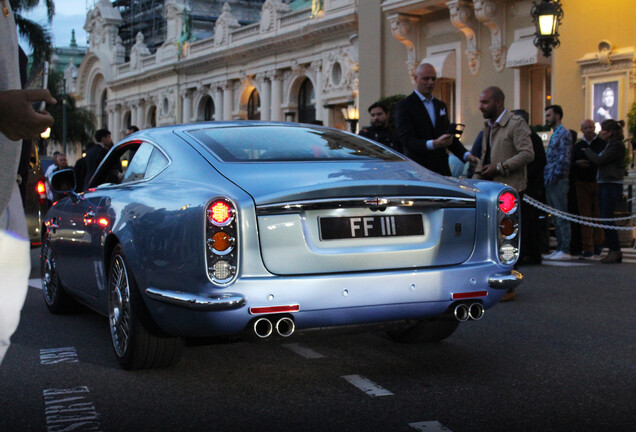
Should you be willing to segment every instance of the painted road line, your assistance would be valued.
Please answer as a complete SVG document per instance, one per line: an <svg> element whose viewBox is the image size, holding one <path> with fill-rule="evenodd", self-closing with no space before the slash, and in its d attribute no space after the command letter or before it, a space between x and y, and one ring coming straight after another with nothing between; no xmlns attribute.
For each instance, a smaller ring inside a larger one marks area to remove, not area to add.
<svg viewBox="0 0 636 432"><path fill-rule="evenodd" d="M409 426L421 432L453 432L444 426L440 423L436 421L426 421L424 422L409 423Z"/></svg>
<svg viewBox="0 0 636 432"><path fill-rule="evenodd" d="M578 261L552 261L544 259L542 262L542 265L552 266L569 267L574 267L589 266L593 264L594 264L594 262Z"/></svg>
<svg viewBox="0 0 636 432"><path fill-rule="evenodd" d="M78 386L78 387L63 389L46 389L43 391L47 432L78 431L103 431L99 419L100 415L97 411L92 401L88 399L89 390L87 386Z"/></svg>
<svg viewBox="0 0 636 432"><path fill-rule="evenodd" d="M40 364L45 365L64 363L78 362L78 355L75 347L65 347L61 348L41 349L40 352Z"/></svg>
<svg viewBox="0 0 636 432"><path fill-rule="evenodd" d="M349 375L341 377L359 389L366 393L370 396L374 397L385 396L389 396L393 395L393 393L383 388L377 384L359 375Z"/></svg>
<svg viewBox="0 0 636 432"><path fill-rule="evenodd" d="M305 358L310 359L323 358L323 355L315 351L308 348L305 348L296 343L290 344L285 344L281 346L288 349L293 352Z"/></svg>
<svg viewBox="0 0 636 432"><path fill-rule="evenodd" d="M37 278L39 279L29 279L28 285L33 288L40 289L42 289L41 283L41 279Z"/></svg>

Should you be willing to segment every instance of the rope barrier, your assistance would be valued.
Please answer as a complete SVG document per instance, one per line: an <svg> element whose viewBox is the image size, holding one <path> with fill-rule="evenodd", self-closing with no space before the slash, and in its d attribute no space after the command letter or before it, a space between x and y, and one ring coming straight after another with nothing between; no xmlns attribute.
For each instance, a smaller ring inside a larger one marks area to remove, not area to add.
<svg viewBox="0 0 636 432"><path fill-rule="evenodd" d="M546 205L527 195L526 194L523 198L527 203L554 216L573 222L597 228L629 231L636 230L636 227L630 226L605 225L589 221L608 222L628 221L632 219L636 219L636 215L616 218L594 218L577 215L558 210Z"/></svg>

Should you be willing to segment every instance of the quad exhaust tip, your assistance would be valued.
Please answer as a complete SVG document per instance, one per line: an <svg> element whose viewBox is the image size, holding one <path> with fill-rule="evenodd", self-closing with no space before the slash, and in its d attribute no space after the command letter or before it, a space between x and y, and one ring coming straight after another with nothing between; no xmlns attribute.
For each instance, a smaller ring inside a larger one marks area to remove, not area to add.
<svg viewBox="0 0 636 432"><path fill-rule="evenodd" d="M481 319L484 314L484 309L482 304L477 302L469 305L462 303L456 305L453 311L453 314L456 319L461 322L464 322L470 319L475 321Z"/></svg>
<svg viewBox="0 0 636 432"><path fill-rule="evenodd" d="M274 321L268 317L262 317L257 319L253 322L252 329L253 333L258 337L256 338L264 339L268 338L274 334L274 330L276 330L276 334L281 337L289 337L295 332L295 324L292 318L284 316L279 318Z"/></svg>

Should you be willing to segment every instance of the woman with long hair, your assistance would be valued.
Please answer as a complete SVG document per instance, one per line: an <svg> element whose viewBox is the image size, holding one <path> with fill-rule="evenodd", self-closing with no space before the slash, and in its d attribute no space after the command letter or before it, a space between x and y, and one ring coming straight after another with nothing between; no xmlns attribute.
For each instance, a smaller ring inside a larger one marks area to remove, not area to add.
<svg viewBox="0 0 636 432"><path fill-rule="evenodd" d="M611 119L602 121L599 136L608 143L598 155L588 148L584 151L589 160L598 166L597 178L599 194L599 203L601 218L613 218L617 205L618 199L622 196L623 190L625 147L623 143L624 137L623 133L624 121L618 121ZM601 263L622 263L622 256L617 229L605 228L605 240L610 252L601 259ZM604 225L615 225L610 221L604 221Z"/></svg>

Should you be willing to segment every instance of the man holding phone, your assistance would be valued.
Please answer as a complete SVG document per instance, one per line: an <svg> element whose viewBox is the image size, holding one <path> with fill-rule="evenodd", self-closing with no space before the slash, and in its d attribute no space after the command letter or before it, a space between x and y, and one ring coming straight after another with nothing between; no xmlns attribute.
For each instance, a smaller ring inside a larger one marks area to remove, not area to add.
<svg viewBox="0 0 636 432"><path fill-rule="evenodd" d="M0 276L0 364L10 344L10 338L18 326L21 309L26 295L30 270L30 244L27 232L25 217L17 182L17 171L21 148L21 140L27 138L36 138L40 133L53 124L53 119L49 113L37 113L33 108L33 103L42 100L50 104L57 103L46 89L21 90L18 55L19 51L16 27L12 11L7 1L4 13L0 17L3 22L0 26Z"/></svg>
<svg viewBox="0 0 636 432"><path fill-rule="evenodd" d="M475 165L478 161L461 143L456 136L455 130L450 130L450 124L447 106L444 102L433 97L433 93L436 83L437 73L433 65L426 63L421 63L418 67L413 77L415 84L415 91L397 104L395 113L396 127L405 147L405 155L427 168L440 174L447 176L451 175L448 159L447 149L461 160Z"/></svg>

